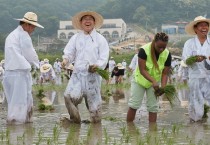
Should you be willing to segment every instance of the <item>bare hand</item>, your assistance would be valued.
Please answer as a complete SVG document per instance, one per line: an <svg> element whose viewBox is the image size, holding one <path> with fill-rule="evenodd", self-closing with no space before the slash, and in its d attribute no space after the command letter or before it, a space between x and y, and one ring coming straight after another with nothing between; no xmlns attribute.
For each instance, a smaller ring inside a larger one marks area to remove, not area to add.
<svg viewBox="0 0 210 145"><path fill-rule="evenodd" d="M198 55L197 58L197 60L195 61L200 62L206 59L206 57L201 55Z"/></svg>
<svg viewBox="0 0 210 145"><path fill-rule="evenodd" d="M159 88L159 84L157 82L153 82L152 85L154 89L154 90L158 90Z"/></svg>
<svg viewBox="0 0 210 145"><path fill-rule="evenodd" d="M164 95L164 90L161 88L157 88L159 89L155 90L155 92L154 92L156 97L161 96L163 93Z"/></svg>
<svg viewBox="0 0 210 145"><path fill-rule="evenodd" d="M61 63L62 68L64 69L67 63L68 63L68 59L64 58L62 62Z"/></svg>
<svg viewBox="0 0 210 145"><path fill-rule="evenodd" d="M90 65L88 69L89 72L94 73L95 73L98 66L96 65Z"/></svg>

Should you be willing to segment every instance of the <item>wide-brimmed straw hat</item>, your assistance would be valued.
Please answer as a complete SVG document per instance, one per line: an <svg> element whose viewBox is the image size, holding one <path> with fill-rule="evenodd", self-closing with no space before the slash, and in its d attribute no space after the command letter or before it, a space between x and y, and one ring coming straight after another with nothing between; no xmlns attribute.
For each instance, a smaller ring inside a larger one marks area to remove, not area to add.
<svg viewBox="0 0 210 145"><path fill-rule="evenodd" d="M52 65L50 64L43 64L40 68L40 72L43 73L49 72L52 67Z"/></svg>
<svg viewBox="0 0 210 145"><path fill-rule="evenodd" d="M3 64L4 64L5 60L3 58L3 61L2 59L0 63Z"/></svg>
<svg viewBox="0 0 210 145"><path fill-rule="evenodd" d="M202 22L208 22L206 23L210 24L210 19L206 19L206 18L202 16L198 16L194 19L195 20L191 22L186 25L185 28L186 33L190 34L191 35L196 35L195 30L194 32L194 27L197 23ZM210 29L209 30L210 32Z"/></svg>
<svg viewBox="0 0 210 145"><path fill-rule="evenodd" d="M117 65L118 69L124 69L124 65L123 67L122 63L118 63Z"/></svg>
<svg viewBox="0 0 210 145"><path fill-rule="evenodd" d="M103 23L103 17L99 14L95 12L91 11L82 11L84 12L80 12L75 15L72 19L72 24L75 29L79 29L82 30L81 23L81 18L84 16L89 15L94 17L95 21L95 28L97 29L101 27Z"/></svg>
<svg viewBox="0 0 210 145"><path fill-rule="evenodd" d="M28 23L41 28L45 28L43 26L38 23L38 19L37 15L33 12L29 12L25 13L24 17L21 19L16 19L14 20L22 21L26 23Z"/></svg>
<svg viewBox="0 0 210 145"><path fill-rule="evenodd" d="M43 63L49 63L49 61L46 57L43 61L45 62Z"/></svg>

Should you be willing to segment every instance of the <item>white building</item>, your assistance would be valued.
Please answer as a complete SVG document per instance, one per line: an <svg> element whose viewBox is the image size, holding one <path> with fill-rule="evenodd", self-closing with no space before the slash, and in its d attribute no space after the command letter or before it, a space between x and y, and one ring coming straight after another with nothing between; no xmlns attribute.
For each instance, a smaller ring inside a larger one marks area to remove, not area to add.
<svg viewBox="0 0 210 145"><path fill-rule="evenodd" d="M121 19L104 19L104 20L103 24L101 28L97 30L100 33L108 40L106 41L111 41L121 39L119 38L124 38L126 34L127 28L126 23ZM79 31L79 30L74 29L72 25L72 21L60 21L59 29L57 35L58 39L65 41L68 41L73 35Z"/></svg>

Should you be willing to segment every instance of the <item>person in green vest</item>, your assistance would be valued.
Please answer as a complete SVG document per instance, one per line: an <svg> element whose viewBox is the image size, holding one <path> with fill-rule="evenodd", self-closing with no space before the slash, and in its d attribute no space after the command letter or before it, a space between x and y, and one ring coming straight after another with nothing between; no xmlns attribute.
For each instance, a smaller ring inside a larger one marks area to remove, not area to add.
<svg viewBox="0 0 210 145"><path fill-rule="evenodd" d="M159 106L158 103L158 98L155 96L154 91L160 87L164 87L167 83L168 78L168 74L171 66L171 55L167 48L168 40L169 39L167 34L160 32L162 33L157 33L154 38L153 41L141 47L140 50L138 54L138 66L135 71L133 80L131 82L131 97L129 100L128 104L129 108L127 114L127 122L132 122L134 121L137 109L141 106L145 93L146 91L146 96L147 102L146 100L147 109L149 113L149 122L156 122L157 118L157 114Z"/></svg>

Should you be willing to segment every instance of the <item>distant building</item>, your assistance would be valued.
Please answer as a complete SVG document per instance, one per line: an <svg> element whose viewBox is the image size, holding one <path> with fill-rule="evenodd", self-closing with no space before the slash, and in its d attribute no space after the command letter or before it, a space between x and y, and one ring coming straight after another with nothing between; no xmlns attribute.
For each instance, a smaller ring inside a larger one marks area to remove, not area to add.
<svg viewBox="0 0 210 145"><path fill-rule="evenodd" d="M104 19L104 20L103 24L101 28L97 30L100 33L110 42L115 40L119 40L120 38L124 38L126 34L127 30L127 26L123 19ZM72 25L72 21L60 21L59 30L57 31L57 35L58 39L65 41L68 41L74 34L79 32L79 30L74 29Z"/></svg>
<svg viewBox="0 0 210 145"><path fill-rule="evenodd" d="M173 24L162 24L161 28L163 33L164 32L167 34L185 34L185 27L187 23L188 22L182 21L178 21Z"/></svg>

